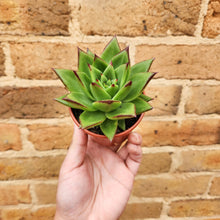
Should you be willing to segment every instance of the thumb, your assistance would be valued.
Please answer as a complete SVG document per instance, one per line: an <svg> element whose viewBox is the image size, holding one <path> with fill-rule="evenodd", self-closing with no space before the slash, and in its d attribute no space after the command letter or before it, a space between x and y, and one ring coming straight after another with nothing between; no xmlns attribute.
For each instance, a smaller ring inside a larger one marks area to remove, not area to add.
<svg viewBox="0 0 220 220"><path fill-rule="evenodd" d="M78 128L76 125L74 128L74 132L71 144L70 145L69 149L63 164L64 169L69 169L71 170L80 166L81 166L84 161L85 156L87 147L87 142L88 138L84 131L83 130Z"/></svg>
<svg viewBox="0 0 220 220"><path fill-rule="evenodd" d="M128 141L126 146L127 148L128 155L125 161L126 164L128 168L132 173L134 175L136 175L137 172L142 158L142 150L141 148L142 138L139 134L135 133L131 133L128 138Z"/></svg>

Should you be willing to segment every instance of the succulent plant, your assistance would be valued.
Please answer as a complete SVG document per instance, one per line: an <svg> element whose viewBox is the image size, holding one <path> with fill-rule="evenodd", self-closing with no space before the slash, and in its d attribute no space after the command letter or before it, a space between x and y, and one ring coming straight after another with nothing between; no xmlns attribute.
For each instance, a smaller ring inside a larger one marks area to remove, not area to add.
<svg viewBox="0 0 220 220"><path fill-rule="evenodd" d="M79 118L82 129L88 129L99 126L104 135L111 141L116 133L118 127L122 130L126 130L125 121L126 119L133 118L142 113L152 109L151 105L148 103L151 99L151 98L142 93L148 83L155 74L148 72L153 60L154 59L145 60L130 67L129 50L129 46L122 51L115 36L107 45L100 57L94 54L88 49L86 52L78 48L78 71L63 69L54 69L54 70L69 92L61 97L54 99L70 108L83 110Z"/></svg>

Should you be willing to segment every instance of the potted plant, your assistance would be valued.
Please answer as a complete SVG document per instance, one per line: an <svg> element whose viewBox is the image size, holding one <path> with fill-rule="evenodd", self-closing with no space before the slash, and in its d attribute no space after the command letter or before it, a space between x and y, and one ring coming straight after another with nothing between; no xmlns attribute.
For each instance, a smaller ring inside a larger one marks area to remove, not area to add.
<svg viewBox="0 0 220 220"><path fill-rule="evenodd" d="M120 143L127 137L128 133L136 127L143 117L143 113L152 109L151 105L148 102L152 99L143 93L146 86L155 74L148 72L153 60L153 59L146 60L131 66L129 56L129 46L123 50L120 49L116 36L106 46L100 57L92 53L88 48L86 52L78 48L78 71L63 69L53 69L65 86L68 91L68 93L56 99L55 100L69 107L71 115L75 123L87 133L98 137L98 142L107 145L111 145L120 142Z"/></svg>

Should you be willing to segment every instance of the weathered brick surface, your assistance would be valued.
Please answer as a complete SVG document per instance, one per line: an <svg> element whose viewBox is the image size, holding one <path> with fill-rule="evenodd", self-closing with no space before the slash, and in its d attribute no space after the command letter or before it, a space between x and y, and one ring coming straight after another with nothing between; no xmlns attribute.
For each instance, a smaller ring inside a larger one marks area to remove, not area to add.
<svg viewBox="0 0 220 220"><path fill-rule="evenodd" d="M65 156L45 156L45 157L13 158L12 157L9 161L8 158L1 158L0 161L0 180L12 180L25 179L46 178L54 178L58 176L61 164L62 164L64 157Z"/></svg>
<svg viewBox="0 0 220 220"><path fill-rule="evenodd" d="M156 86L148 85L145 90L146 94L147 95L154 99L150 102L153 107L153 111L151 111L147 112L147 115L173 115L177 113L178 107L180 100L182 88L181 86Z"/></svg>
<svg viewBox="0 0 220 220"><path fill-rule="evenodd" d="M17 205L21 203L31 203L31 196L29 190L29 186L27 185L9 185L5 186L0 186L0 205Z"/></svg>
<svg viewBox="0 0 220 220"><path fill-rule="evenodd" d="M6 0L0 2L0 10L4 13L1 13L0 18L0 28L1 34L19 34L26 35L24 34L47 35L68 35L68 28L69 24L70 12L68 4L68 0L43 1L28 0Z"/></svg>
<svg viewBox="0 0 220 220"><path fill-rule="evenodd" d="M11 150L9 149L17 150L21 150L22 148L21 136L20 131L17 125L13 124L6 124L0 123L0 151Z"/></svg>
<svg viewBox="0 0 220 220"><path fill-rule="evenodd" d="M32 210L27 208L25 209L20 209L22 208L16 209L9 208L5 209L3 207L2 211L0 208L0 214L1 220L40 220L53 220L54 218L56 208L53 206L49 207L46 207L40 208L36 210Z"/></svg>
<svg viewBox="0 0 220 220"><path fill-rule="evenodd" d="M168 176L170 177L150 177L142 179L139 179L135 180L133 191L133 195L135 196L142 197L172 197L176 196L180 197L185 196L194 196L203 194L206 190L207 189L210 178L210 176L197 176L192 177L173 175Z"/></svg>
<svg viewBox="0 0 220 220"><path fill-rule="evenodd" d="M155 77L162 77L168 79L215 79L220 80L220 75L218 70L220 69L220 65L219 61L220 57L220 44L210 45L200 44L202 45L161 45L157 46L145 45L140 45L136 47L136 62L139 62L147 58L155 57L156 58L152 65L151 70L159 73Z"/></svg>
<svg viewBox="0 0 220 220"><path fill-rule="evenodd" d="M56 195L57 185L53 184L36 184L34 188L35 188L35 192L37 199L37 203L40 204L55 204L56 202Z"/></svg>
<svg viewBox="0 0 220 220"><path fill-rule="evenodd" d="M5 57L1 44L0 45L0 76L4 76L5 74L4 69L5 71L4 61L5 63Z"/></svg>
<svg viewBox="0 0 220 220"><path fill-rule="evenodd" d="M185 172L189 172L208 171L220 171L220 150L212 150L196 151L190 150L192 151L186 151L181 153L181 163L179 167L178 166L178 171Z"/></svg>
<svg viewBox="0 0 220 220"><path fill-rule="evenodd" d="M160 215L162 210L162 205L161 203L157 203L153 202L151 203L136 203L128 204L126 207L126 208L123 213L119 219L122 220L130 220L137 219L154 218L159 218Z"/></svg>
<svg viewBox="0 0 220 220"><path fill-rule="evenodd" d="M29 133L28 139L32 142L37 150L43 150L62 149L67 149L69 146L71 142L73 131L73 124L71 125L54 125L38 124L34 124L32 125L28 125Z"/></svg>
<svg viewBox="0 0 220 220"><path fill-rule="evenodd" d="M58 97L66 93L65 89L61 87L33 87L28 88L8 87L0 88L0 118L7 118L11 117L20 118L49 118L65 116L69 115L68 112L68 108L54 101L54 98Z"/></svg>
<svg viewBox="0 0 220 220"><path fill-rule="evenodd" d="M48 43L36 42L34 43L11 43L10 47L11 49L11 55L13 63L15 67L15 72L18 77L28 79L56 79L57 77L55 73L50 69L52 68L73 69L77 69L78 61L78 51L77 46L84 50L89 47L94 53L100 54L104 48L104 44L100 43L93 43L89 44L83 43L76 44L52 43Z"/></svg>
<svg viewBox="0 0 220 220"><path fill-rule="evenodd" d="M174 35L194 35L195 27L197 23L200 9L200 0L190 1L191 0L177 1L176 0L170 1L157 0L141 1L136 0L132 2L128 0L119 1L115 0L110 2L104 2L84 0L80 2L80 5L75 5L75 13L79 12L78 19L80 24L80 28L83 33L87 35L111 35L140 36L146 35L151 36L166 36L171 34ZM102 18L99 17L103 14Z"/></svg>
<svg viewBox="0 0 220 220"><path fill-rule="evenodd" d="M215 113L220 114L220 86L195 86L190 88L190 93L189 91L190 96L187 100L187 102L185 108L186 113L206 114L210 114Z"/></svg>
<svg viewBox="0 0 220 220"><path fill-rule="evenodd" d="M209 194L212 195L216 196L220 196L220 177L215 177L212 182L212 183Z"/></svg>
<svg viewBox="0 0 220 220"><path fill-rule="evenodd" d="M190 217L209 216L213 216L220 215L220 208L219 210L220 205L220 201L219 199L201 200L197 199L199 200L194 200L178 201L171 203L171 207L169 212L169 216L174 217Z"/></svg>
<svg viewBox="0 0 220 220"><path fill-rule="evenodd" d="M152 154L143 154L141 164L139 168L138 174L143 175L147 174L160 173L168 172L170 170L171 162L172 164L171 155L168 153L156 153Z"/></svg>
<svg viewBox="0 0 220 220"><path fill-rule="evenodd" d="M209 2L207 14L206 14L203 25L203 31L202 33L203 37L213 38L217 37L220 33L220 1L218 0L210 0Z"/></svg>
<svg viewBox="0 0 220 220"><path fill-rule="evenodd" d="M177 121L153 121L147 120L147 116L139 125L136 129L143 137L143 146L149 146L147 147L158 146L171 145L175 146L196 145L200 145L219 144L220 142L219 136L220 128L220 120L216 119L211 119L207 120L203 119L195 120L191 119L187 119L183 120L179 125Z"/></svg>

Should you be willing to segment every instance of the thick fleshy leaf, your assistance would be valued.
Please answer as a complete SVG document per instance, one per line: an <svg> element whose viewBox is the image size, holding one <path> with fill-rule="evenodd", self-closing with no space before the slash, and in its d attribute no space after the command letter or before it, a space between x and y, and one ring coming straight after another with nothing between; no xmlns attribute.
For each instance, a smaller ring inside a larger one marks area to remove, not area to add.
<svg viewBox="0 0 220 220"><path fill-rule="evenodd" d="M87 129L97 126L101 124L105 121L106 117L104 112L98 111L92 112L88 111L84 111L80 116L79 118L80 122L81 125L83 129Z"/></svg>
<svg viewBox="0 0 220 220"><path fill-rule="evenodd" d="M135 104L136 109L136 113L137 115L152 109L152 106L147 102L143 99L139 97L135 99L131 102Z"/></svg>
<svg viewBox="0 0 220 220"><path fill-rule="evenodd" d="M102 73L101 76L101 81L102 83L106 83L108 79L106 77L106 75L105 77Z"/></svg>
<svg viewBox="0 0 220 220"><path fill-rule="evenodd" d="M107 93L112 97L114 97L117 92L119 87L118 86L118 85L113 84L109 86L106 90Z"/></svg>
<svg viewBox="0 0 220 220"><path fill-rule="evenodd" d="M108 64L111 61L112 57L119 53L120 52L120 48L116 37L114 37L105 48L101 56L102 60L103 58Z"/></svg>
<svg viewBox="0 0 220 220"><path fill-rule="evenodd" d="M130 72L131 76L134 74L142 72L148 72L150 68L152 63L154 60L155 59L150 59L148 60L147 60L140 62L136 64L131 67L131 71Z"/></svg>
<svg viewBox="0 0 220 220"><path fill-rule="evenodd" d="M73 92L67 95L67 96L62 99L65 101L67 101L73 103L73 104L78 106L77 108L79 109L92 111L96 111L97 110L93 107L92 103L94 102L86 96L86 95L82 93Z"/></svg>
<svg viewBox="0 0 220 220"><path fill-rule="evenodd" d="M87 54L93 57L94 59L95 54L93 53L92 52L88 47L87 49Z"/></svg>
<svg viewBox="0 0 220 220"><path fill-rule="evenodd" d="M105 136L111 141L112 141L115 134L117 130L118 122L117 120L112 120L106 119L100 126L101 129Z"/></svg>
<svg viewBox="0 0 220 220"><path fill-rule="evenodd" d="M97 101L102 100L106 100L111 99L111 96L100 86L96 83L91 83L90 85L90 89L92 94Z"/></svg>
<svg viewBox="0 0 220 220"><path fill-rule="evenodd" d="M154 99L143 94L142 93L139 97L143 99L148 102Z"/></svg>
<svg viewBox="0 0 220 220"><path fill-rule="evenodd" d="M75 71L63 69L54 69L54 70L68 90L72 92L72 91L81 92L85 92L85 87L82 81L79 76Z"/></svg>
<svg viewBox="0 0 220 220"><path fill-rule="evenodd" d="M103 73L103 75L105 75L107 79L115 79L115 73L114 69L112 65L112 63L110 63L107 67Z"/></svg>
<svg viewBox="0 0 220 220"><path fill-rule="evenodd" d="M128 94L130 90L132 85L132 81L130 81L122 87L116 94L112 99L115 100L122 100L126 97L127 97Z"/></svg>
<svg viewBox="0 0 220 220"><path fill-rule="evenodd" d="M89 64L88 66L89 66L90 75L92 83L93 82L97 81L95 80L97 79L101 79L101 76L102 72L100 70L93 66Z"/></svg>
<svg viewBox="0 0 220 220"><path fill-rule="evenodd" d="M60 97L56 98L55 99L55 100L62 104L63 104L71 108L77 108L81 106L76 105L73 103L63 100L63 97L64 99L67 95L67 94Z"/></svg>
<svg viewBox="0 0 220 220"><path fill-rule="evenodd" d="M132 103L122 103L121 107L116 109L116 110L106 113L106 117L110 119L111 120L118 120L130 118L136 117L135 105Z"/></svg>
<svg viewBox="0 0 220 220"><path fill-rule="evenodd" d="M125 64L129 62L130 62L129 57L128 50L129 48L128 47L126 48L112 58L112 62L113 66L115 69L120 66L120 65Z"/></svg>
<svg viewBox="0 0 220 220"><path fill-rule="evenodd" d="M125 119L121 119L123 120L118 120L118 124L119 128L121 128L123 130L127 129L126 128Z"/></svg>
<svg viewBox="0 0 220 220"><path fill-rule="evenodd" d="M129 78L130 74L130 65L128 64L126 64L126 68L122 76L120 83L120 88L126 84Z"/></svg>
<svg viewBox="0 0 220 220"><path fill-rule="evenodd" d="M114 110L118 108L119 106L120 108L121 103L120 101L108 100L100 100L102 101L97 101L93 103L93 107L97 109L98 110L105 112L109 112Z"/></svg>
<svg viewBox="0 0 220 220"><path fill-rule="evenodd" d="M78 74L80 79L81 79L82 82L85 86L88 91L90 91L90 85L91 81L87 74L83 72L77 72L77 74Z"/></svg>
<svg viewBox="0 0 220 220"><path fill-rule="evenodd" d="M130 90L128 94L124 100L126 102L132 101L133 100L139 96L142 92L148 83L152 78L155 74L155 73L144 72L142 73L137 73L133 75L130 79L132 81L132 85Z"/></svg>
<svg viewBox="0 0 220 220"><path fill-rule="evenodd" d="M101 58L96 55L95 56L95 57L92 65L98 69L102 72L105 72L103 71L107 68L108 64L109 63L107 63Z"/></svg>
<svg viewBox="0 0 220 220"><path fill-rule="evenodd" d="M83 72L84 72L89 75L89 69L88 64L92 64L94 59L93 56L90 55L85 52L79 48L78 49L78 71Z"/></svg>
<svg viewBox="0 0 220 220"><path fill-rule="evenodd" d="M116 68L115 71L116 77L118 80L118 85L120 85L122 77L123 76L125 71L126 71L128 64L127 62L127 64L123 64Z"/></svg>

